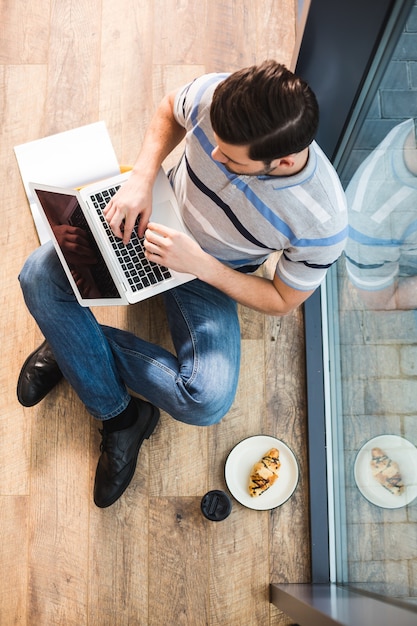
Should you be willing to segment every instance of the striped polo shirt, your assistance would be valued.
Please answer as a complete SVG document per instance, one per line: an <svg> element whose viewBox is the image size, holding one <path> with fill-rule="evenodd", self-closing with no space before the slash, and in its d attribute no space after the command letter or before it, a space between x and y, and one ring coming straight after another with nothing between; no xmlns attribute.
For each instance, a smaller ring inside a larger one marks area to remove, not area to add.
<svg viewBox="0 0 417 626"><path fill-rule="evenodd" d="M417 176L407 168L404 156L405 143L410 134L414 140L414 120L410 119L395 126L363 162L353 176L346 190L349 215L349 236L346 248L346 265L349 277L356 286L362 289L372 291L386 288L393 284L398 277L415 276L417 271ZM417 163L416 155L413 162Z"/></svg>
<svg viewBox="0 0 417 626"><path fill-rule="evenodd" d="M180 89L176 97L174 114L178 123L186 129L185 150L178 164L169 174L185 224L204 250L225 264L240 271L251 272L264 262L272 252L282 251L275 270L282 281L294 289L306 291L314 289L321 283L329 266L335 262L343 250L347 233L347 214L344 192L334 169L315 141L310 145L307 165L300 173L287 177L237 175L229 172L223 165L212 158L211 153L216 146L210 120L210 104L214 90L218 83L226 78L227 74L207 74Z"/></svg>

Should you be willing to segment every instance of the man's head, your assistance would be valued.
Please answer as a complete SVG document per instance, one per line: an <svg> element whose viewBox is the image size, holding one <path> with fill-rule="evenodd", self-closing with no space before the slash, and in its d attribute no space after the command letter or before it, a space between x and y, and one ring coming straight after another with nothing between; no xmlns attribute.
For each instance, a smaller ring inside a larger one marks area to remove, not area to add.
<svg viewBox="0 0 417 626"><path fill-rule="evenodd" d="M313 140L317 131L319 113L316 97L305 81L295 75L284 66L271 60L257 66L253 66L234 72L217 86L213 96L210 113L212 126L217 138L227 146L244 146L248 157L253 161L262 162L266 174L273 161L302 152Z"/></svg>

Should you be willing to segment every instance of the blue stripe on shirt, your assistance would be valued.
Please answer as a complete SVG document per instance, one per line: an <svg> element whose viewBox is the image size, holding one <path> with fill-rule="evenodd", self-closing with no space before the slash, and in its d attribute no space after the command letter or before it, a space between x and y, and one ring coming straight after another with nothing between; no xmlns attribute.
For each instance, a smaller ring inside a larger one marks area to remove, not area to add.
<svg viewBox="0 0 417 626"><path fill-rule="evenodd" d="M208 79L201 87L198 91L195 98L193 107L190 118L194 128L195 128L198 122L198 111L200 102L203 95L209 87L211 87L214 83L218 83L227 78L230 74L225 73L223 74L215 74L208 78Z"/></svg>
<svg viewBox="0 0 417 626"><path fill-rule="evenodd" d="M364 245L375 246L393 246L397 247L403 244L403 240L391 239L383 239L370 236L363 233L355 229L350 225L348 229L350 239L356 242Z"/></svg>

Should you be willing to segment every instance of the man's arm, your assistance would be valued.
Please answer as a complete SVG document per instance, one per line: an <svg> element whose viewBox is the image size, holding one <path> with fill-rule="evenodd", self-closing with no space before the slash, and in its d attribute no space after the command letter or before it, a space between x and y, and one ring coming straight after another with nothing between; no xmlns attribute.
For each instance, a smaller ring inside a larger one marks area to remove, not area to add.
<svg viewBox="0 0 417 626"><path fill-rule="evenodd" d="M371 310L408 310L417 309L417 276L403 277L385 289L374 291L367 291L358 288L358 292L366 307Z"/></svg>
<svg viewBox="0 0 417 626"><path fill-rule="evenodd" d="M266 314L280 316L288 314L302 304L314 291L300 291L287 286L275 273L272 280L258 276L243 274L226 266L215 259L211 257L197 272L197 277L212 285L225 293L241 304Z"/></svg>
<svg viewBox="0 0 417 626"><path fill-rule="evenodd" d="M149 223L148 228L145 233L145 245L147 257L152 261L159 263L174 270L193 274L198 278L222 291L241 304L269 315L286 315L303 303L313 292L295 290L281 281L276 274L272 280L258 276L245 274L228 267L204 251L198 244L185 234L159 224Z"/></svg>
<svg viewBox="0 0 417 626"><path fill-rule="evenodd" d="M145 136L141 150L128 180L108 204L105 210L105 216L116 236L122 238L124 243L128 243L137 218L140 214L140 221L138 231L139 236L143 236L152 210L152 190L159 168L164 160L181 141L185 134L185 129L176 122L173 111L176 92L172 92L164 98L153 116Z"/></svg>

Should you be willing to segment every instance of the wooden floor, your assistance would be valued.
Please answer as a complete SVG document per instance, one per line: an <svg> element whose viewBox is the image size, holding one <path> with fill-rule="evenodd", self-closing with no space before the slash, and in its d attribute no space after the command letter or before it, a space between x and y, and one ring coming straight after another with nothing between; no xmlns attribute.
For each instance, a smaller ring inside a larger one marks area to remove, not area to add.
<svg viewBox="0 0 417 626"><path fill-rule="evenodd" d="M16 0L0 4L1 184L2 189L1 270L2 331L0 445L0 625L59 626L181 626L251 626L286 625L292 622L268 602L268 582L306 582L309 578L309 540L304 379L303 315L301 310L285 318L269 318L241 308L243 356L240 384L235 404L219 426L202 429L177 423L165 413L151 440L141 450L137 472L127 492L113 507L99 511L92 502L92 483L98 455L99 436L96 424L65 382L35 408L23 409L16 400L16 381L24 358L42 339L24 305L16 277L26 257L38 244L13 151L14 145L99 120L105 120L120 163L133 163L152 112L165 92L203 72L231 70L272 57L290 65L295 39L296 0L135 0ZM207 521L200 513L201 496L210 489L226 489L222 471L227 454L241 438L260 433L278 436L294 450L300 465L300 482L291 500L271 512L255 512L234 502L231 516L221 524ZM96 311L101 321L136 330L151 339L170 345L159 298L139 306Z"/></svg>

